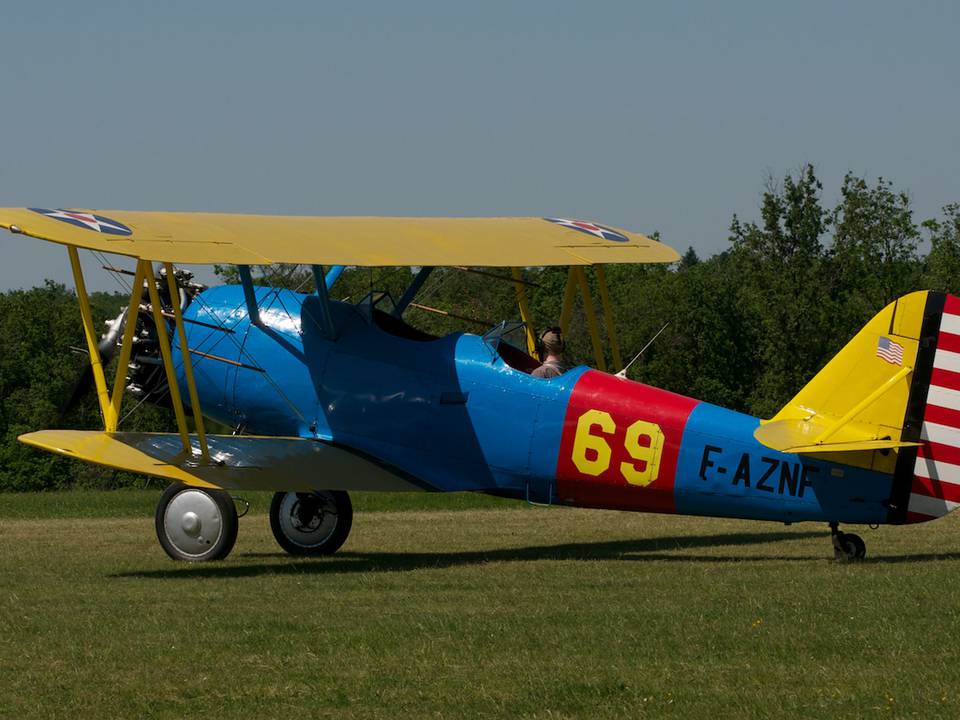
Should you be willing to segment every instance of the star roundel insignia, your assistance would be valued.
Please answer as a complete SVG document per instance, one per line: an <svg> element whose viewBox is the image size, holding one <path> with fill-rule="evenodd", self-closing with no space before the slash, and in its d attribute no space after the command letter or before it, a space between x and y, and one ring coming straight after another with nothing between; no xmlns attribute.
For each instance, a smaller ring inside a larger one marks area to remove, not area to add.
<svg viewBox="0 0 960 720"><path fill-rule="evenodd" d="M124 224L106 217L90 213L60 209L54 210L38 208L28 208L32 211L47 217L54 219L79 227L109 235L126 236L132 235L132 230Z"/></svg>
<svg viewBox="0 0 960 720"><path fill-rule="evenodd" d="M618 242L629 242L629 238L621 233L606 227L589 222L559 218L542 218L546 221L576 230L603 239Z"/></svg>

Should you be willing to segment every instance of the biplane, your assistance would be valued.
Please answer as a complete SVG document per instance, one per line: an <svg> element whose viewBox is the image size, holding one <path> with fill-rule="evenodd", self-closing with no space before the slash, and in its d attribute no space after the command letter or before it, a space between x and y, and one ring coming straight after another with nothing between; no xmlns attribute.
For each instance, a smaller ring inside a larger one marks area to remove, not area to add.
<svg viewBox="0 0 960 720"><path fill-rule="evenodd" d="M679 259L675 250L642 235L592 223L555 218L408 218L286 217L29 208L0 210L0 225L13 233L67 246L104 430L37 430L18 439L41 450L169 481L156 509L156 536L172 559L200 561L226 558L237 538L237 511L231 492L273 490L269 521L278 544L291 554L323 555L335 552L351 532L351 491L478 492L543 504L830 525L835 558L863 558L866 544L839 524L909 524L942 517L960 504L960 299L931 291L909 294L880 311L775 417L763 420L606 373L600 328L585 273L594 272L614 365L622 366L603 269L609 263L668 263ZM505 318L483 334L459 332L436 338L415 328L403 317L434 267L510 267L520 320ZM579 289L598 369L578 366L550 379L535 378L536 336L525 292L524 267L569 266L560 325L565 330ZM94 327L78 253L82 249L125 256L134 263L130 303L101 339ZM330 293L343 266L409 266L411 282L391 308L370 296L359 302L334 301ZM172 407L178 433L140 433L121 430L119 414L124 392ZM311 265L316 291L301 293L254 284L250 266L290 263ZM203 288L177 265L237 264L240 284ZM206 433L207 419L234 429L232 434ZM104 368L116 356L116 375L110 386Z"/></svg>

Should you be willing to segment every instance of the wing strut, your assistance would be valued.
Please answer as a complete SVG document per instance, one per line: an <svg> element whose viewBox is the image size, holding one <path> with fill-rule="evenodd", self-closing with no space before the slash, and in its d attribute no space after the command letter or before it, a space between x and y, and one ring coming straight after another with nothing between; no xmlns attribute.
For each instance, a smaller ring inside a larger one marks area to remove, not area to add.
<svg viewBox="0 0 960 720"><path fill-rule="evenodd" d="M142 261L145 266L146 279L160 348L172 403L184 452L188 455L193 454L185 412L172 358L171 347L165 321L162 315L162 308L152 265L149 261ZM197 426L202 456L205 460L209 460L209 451L207 447L201 414L198 405L194 405L192 409ZM183 332L181 339L184 361L184 369L188 388L192 388L191 398L196 391L189 359L189 353L186 349ZM178 334L183 327L177 291L170 300L175 313ZM173 277L171 272L167 277Z"/></svg>
<svg viewBox="0 0 960 720"><path fill-rule="evenodd" d="M574 266L568 267L568 275L564 293L564 297L560 317L560 323L561 331L565 337L568 333L570 320L572 314L576 288L576 275Z"/></svg>
<svg viewBox="0 0 960 720"><path fill-rule="evenodd" d="M595 313L585 272L581 266L575 266L570 269L575 272L580 287L584 310L589 330L596 364L599 370L606 372L606 362L599 331L599 327Z"/></svg>
<svg viewBox="0 0 960 720"><path fill-rule="evenodd" d="M596 366L606 373L606 360L600 335L598 322L584 268L580 266L569 266L559 321L560 328L564 335L568 333L578 286L580 290L584 313L589 330ZM616 366L620 367L622 363L619 344L616 333L611 302L603 265L597 264L595 268L606 330L612 358Z"/></svg>
<svg viewBox="0 0 960 720"><path fill-rule="evenodd" d="M318 265L311 265L316 288L316 292L320 300L320 306L321 322L325 336L331 341L336 340L336 329L330 307L328 292L328 288L322 266Z"/></svg>
<svg viewBox="0 0 960 720"><path fill-rule="evenodd" d="M522 320L525 324L528 349L529 353L532 357L537 357L535 333L533 325L533 320L526 294L525 287L525 282L522 275L522 269L518 267L511 268L516 294Z"/></svg>
<svg viewBox="0 0 960 720"><path fill-rule="evenodd" d="M325 278L325 283L327 290L330 290L339 278L346 267L342 265L333 265L327 272Z"/></svg>
<svg viewBox="0 0 960 720"><path fill-rule="evenodd" d="M203 460L208 462L210 458L202 412L194 375L181 307L179 291L172 263L166 262L164 265L169 293L171 298L171 304L175 318L175 325L180 344L184 373L187 384L192 413Z"/></svg>
<svg viewBox="0 0 960 720"><path fill-rule="evenodd" d="M97 336L93 324L89 301L77 248L73 246L68 246L68 252L75 283L81 314L82 322L87 343L99 404L105 427L109 428L110 424L116 425L116 418L112 415L113 409L108 392L101 357L99 352Z"/></svg>
<svg viewBox="0 0 960 720"><path fill-rule="evenodd" d="M259 312L255 290L253 284L252 277L249 265L237 265L250 321L252 325L259 325L260 321Z"/></svg>
<svg viewBox="0 0 960 720"><path fill-rule="evenodd" d="M89 355L105 431L109 433L117 433L120 411L125 384L125 374L130 358L143 286L146 281L172 403L184 451L189 455L193 454L185 412L172 360L171 347L151 261L138 259L129 301L118 363L112 393L108 390L82 269L77 248L68 245L68 252L73 273ZM184 371L202 457L209 462L209 453L186 334L173 267L171 263L164 263L174 318L182 352Z"/></svg>
<svg viewBox="0 0 960 720"><path fill-rule="evenodd" d="M144 263L138 260L127 311L123 337L112 393L107 390L105 373L99 351L81 265L76 247L69 246L68 251L73 272L84 331L86 338L105 431L117 432L122 398L126 383L126 369L130 358L144 279Z"/></svg>
<svg viewBox="0 0 960 720"><path fill-rule="evenodd" d="M433 270L433 266L423 266L419 271L401 297L397 302L392 313L394 317L401 318L405 310L412 302Z"/></svg>
<svg viewBox="0 0 960 720"><path fill-rule="evenodd" d="M597 265L595 268L596 276L598 283L608 340L614 366L618 368L623 367L622 362L619 345L615 329L613 314L607 285L605 275L605 269L603 265Z"/></svg>
<svg viewBox="0 0 960 720"><path fill-rule="evenodd" d="M113 392L111 398L111 414L105 423L105 431L110 432L117 432L119 419L123 393L126 385L126 374L132 350L133 340L135 333L145 277L144 262L138 260L134 276L124 329L120 355L115 373Z"/></svg>

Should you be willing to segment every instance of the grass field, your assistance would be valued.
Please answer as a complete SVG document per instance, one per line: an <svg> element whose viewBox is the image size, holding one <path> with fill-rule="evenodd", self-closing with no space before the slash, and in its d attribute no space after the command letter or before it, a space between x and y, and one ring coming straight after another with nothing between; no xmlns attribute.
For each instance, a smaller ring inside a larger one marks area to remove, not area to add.
<svg viewBox="0 0 960 720"><path fill-rule="evenodd" d="M295 560L278 552L263 514L264 498L255 498L233 554L225 562L195 566L172 563L155 542L151 513L156 491L0 497L0 716L14 718L524 717L535 718L761 718L960 717L960 527L954 517L920 527L865 530L869 560L854 564L833 563L827 528L558 509L463 497L359 497L353 533L340 554L323 560Z"/></svg>

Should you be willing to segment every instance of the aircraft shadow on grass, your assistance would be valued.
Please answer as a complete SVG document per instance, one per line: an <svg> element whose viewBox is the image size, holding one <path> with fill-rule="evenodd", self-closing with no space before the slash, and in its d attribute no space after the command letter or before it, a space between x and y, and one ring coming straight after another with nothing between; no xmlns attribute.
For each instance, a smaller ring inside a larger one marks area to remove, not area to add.
<svg viewBox="0 0 960 720"><path fill-rule="evenodd" d="M343 551L330 558L296 558L283 553L247 553L240 556L247 559L273 560L254 564L189 565L171 569L117 573L113 577L158 579L184 577L246 577L271 574L403 572L421 569L435 569L501 562L523 562L545 560L570 561L618 560L627 561L695 563L700 562L817 561L830 559L828 541L823 554L798 556L756 555L752 554L692 555L681 551L700 548L745 546L814 538L829 539L823 531L799 532L729 533L706 535L658 537L591 543L569 543L554 545L469 551L420 553L414 552L357 552ZM945 553L868 558L865 562L917 562L929 560L960 559L960 553Z"/></svg>

